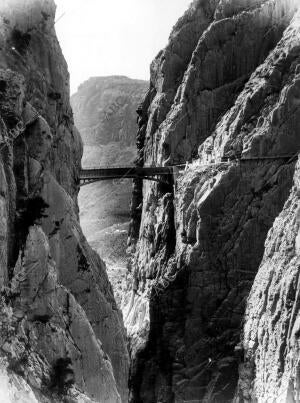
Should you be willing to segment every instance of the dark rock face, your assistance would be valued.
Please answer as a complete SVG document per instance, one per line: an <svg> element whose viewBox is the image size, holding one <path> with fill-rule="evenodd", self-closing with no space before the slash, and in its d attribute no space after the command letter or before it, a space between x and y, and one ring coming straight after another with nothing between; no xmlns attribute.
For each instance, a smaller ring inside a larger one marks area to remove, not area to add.
<svg viewBox="0 0 300 403"><path fill-rule="evenodd" d="M185 172L180 173L174 186L136 182L133 196L130 241L132 246L131 279L128 283L127 308L125 322L131 338L131 402L190 402L269 401L275 401L279 391L285 396L299 394L296 360L291 359L297 344L288 344L292 333L280 331L290 321L287 304L290 300L281 295L286 288L278 284L280 274L274 274L277 255L269 256L264 246L268 232L287 201L292 188L296 158L253 160L257 157L293 155L299 151L298 68L300 55L298 1L202 1L192 2L191 7L175 27L168 46L153 62L150 89L139 111L138 165L184 163L198 157ZM267 270L263 262L248 302L244 340L240 343L247 298L264 255L265 265L271 260L274 270ZM272 233L280 231L275 229L268 236L269 244L283 251L287 244L285 238L273 242ZM282 221L294 219L295 204L290 212L290 201L282 214ZM290 288L297 281L289 271L286 282ZM266 304L276 303L276 312L265 313ZM275 303L265 287L280 294ZM287 343L291 357L280 358ZM290 297L295 311L297 304L295 293ZM227 164L220 163L223 156L232 158ZM234 161L240 157L253 159L244 162ZM264 331L261 324L268 324L268 330ZM278 330L273 336L271 324ZM246 348L246 362L241 363ZM293 242L288 232L289 244ZM276 357L271 356L276 348ZM285 312L279 313L284 305Z"/></svg>
<svg viewBox="0 0 300 403"><path fill-rule="evenodd" d="M263 402L267 400L293 402L299 401L299 316L298 312L299 300L299 162L294 177L293 188L289 198L267 237L264 256L247 302L247 306L242 346L244 350L244 359L239 368L240 374L237 397L237 402L250 402L254 401Z"/></svg>
<svg viewBox="0 0 300 403"><path fill-rule="evenodd" d="M69 99L69 74L54 31L55 4L52 0L34 0L26 1L11 0L1 2L0 11L0 277L3 288L1 299L0 366L3 395L7 402L60 402L68 399L75 402L127 402L127 388L128 356L121 313L117 308L104 264L86 242L79 225L77 199L82 143L78 132L74 126Z"/></svg>

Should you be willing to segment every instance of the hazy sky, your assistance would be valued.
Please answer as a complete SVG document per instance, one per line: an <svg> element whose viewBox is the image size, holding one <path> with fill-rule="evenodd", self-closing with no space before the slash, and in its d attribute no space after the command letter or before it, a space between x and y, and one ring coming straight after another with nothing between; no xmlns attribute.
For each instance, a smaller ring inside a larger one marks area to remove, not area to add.
<svg viewBox="0 0 300 403"><path fill-rule="evenodd" d="M57 5L56 24L56 31L65 57L68 63L71 79L71 93L75 92L79 84L92 76L117 75L126 75L132 78L149 79L149 65L160 49L165 46L172 28L178 19L188 7L190 0L55 0Z"/></svg>

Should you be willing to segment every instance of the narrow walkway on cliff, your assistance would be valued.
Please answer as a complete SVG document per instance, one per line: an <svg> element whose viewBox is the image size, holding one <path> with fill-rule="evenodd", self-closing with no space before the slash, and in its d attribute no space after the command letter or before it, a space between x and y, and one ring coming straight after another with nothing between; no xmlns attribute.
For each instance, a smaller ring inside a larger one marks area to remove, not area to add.
<svg viewBox="0 0 300 403"><path fill-rule="evenodd" d="M99 167L84 169L81 170L80 175L80 182L81 186L95 182L104 180L121 179L129 179L127 178L135 179L152 180L160 182L157 176L165 176L176 175L181 171L188 167L188 163L162 167L139 167L135 166L119 167L115 166L107 167ZM299 155L297 153L292 155L280 155L260 157L243 157L245 158L223 156L219 162L212 162L204 164L199 163L199 167L206 167L236 162L240 163L265 161L280 160L286 161L293 160Z"/></svg>

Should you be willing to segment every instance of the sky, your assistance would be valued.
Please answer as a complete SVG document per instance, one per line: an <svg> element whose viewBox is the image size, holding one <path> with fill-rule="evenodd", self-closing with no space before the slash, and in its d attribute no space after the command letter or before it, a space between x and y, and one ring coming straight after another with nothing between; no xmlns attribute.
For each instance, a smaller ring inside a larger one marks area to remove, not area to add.
<svg viewBox="0 0 300 403"><path fill-rule="evenodd" d="M58 38L69 67L71 84L71 93L74 93L79 85L92 76L125 75L132 78L149 80L149 67L151 62L160 50L165 47L172 28L178 19L189 6L192 0L55 0L57 7L55 26Z"/></svg>

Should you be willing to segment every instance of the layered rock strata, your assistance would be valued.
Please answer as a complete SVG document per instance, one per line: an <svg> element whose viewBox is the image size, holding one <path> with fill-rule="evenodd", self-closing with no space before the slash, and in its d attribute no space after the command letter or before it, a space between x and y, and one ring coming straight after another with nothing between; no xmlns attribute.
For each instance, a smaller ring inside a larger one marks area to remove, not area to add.
<svg viewBox="0 0 300 403"><path fill-rule="evenodd" d="M52 0L34 0L26 1L10 0L1 2L0 9L0 228L1 318L1 382L7 401L59 402L64 401L92 402L127 402L127 388L128 356L121 313L117 308L104 264L88 245L79 226L77 199L82 142L73 122L72 112L69 101L69 74L55 34L54 26L55 6Z"/></svg>
<svg viewBox="0 0 300 403"><path fill-rule="evenodd" d="M139 111L139 130L137 138L140 165L185 163L194 159L188 168L167 183L135 183L130 236L132 254L126 320L131 338L131 402L229 402L236 398L244 401L274 401L281 381L283 386L280 392L287 390L285 379L291 370L294 374L297 366L290 357L284 372L272 354L275 347L285 356L279 346L283 330L271 337L271 326L286 326L287 314L279 314L280 308L276 298L276 325L273 317L264 313L265 306L274 299L257 280L248 303L244 341L247 351L245 365L240 364L244 357L241 335L247 298L264 254L264 246L268 232L287 201L291 192L299 145L299 103L298 84L300 49L298 1L202 1L193 1L190 8L174 28L169 44L152 63L150 89ZM261 275L270 288L271 274L262 266ZM269 331L262 331L261 323L268 323ZM277 248L287 243L282 239L275 244ZM267 367L271 362L276 365L268 372ZM299 393L295 385L291 393ZM241 378L238 389L239 365ZM283 305L288 301L282 297Z"/></svg>

